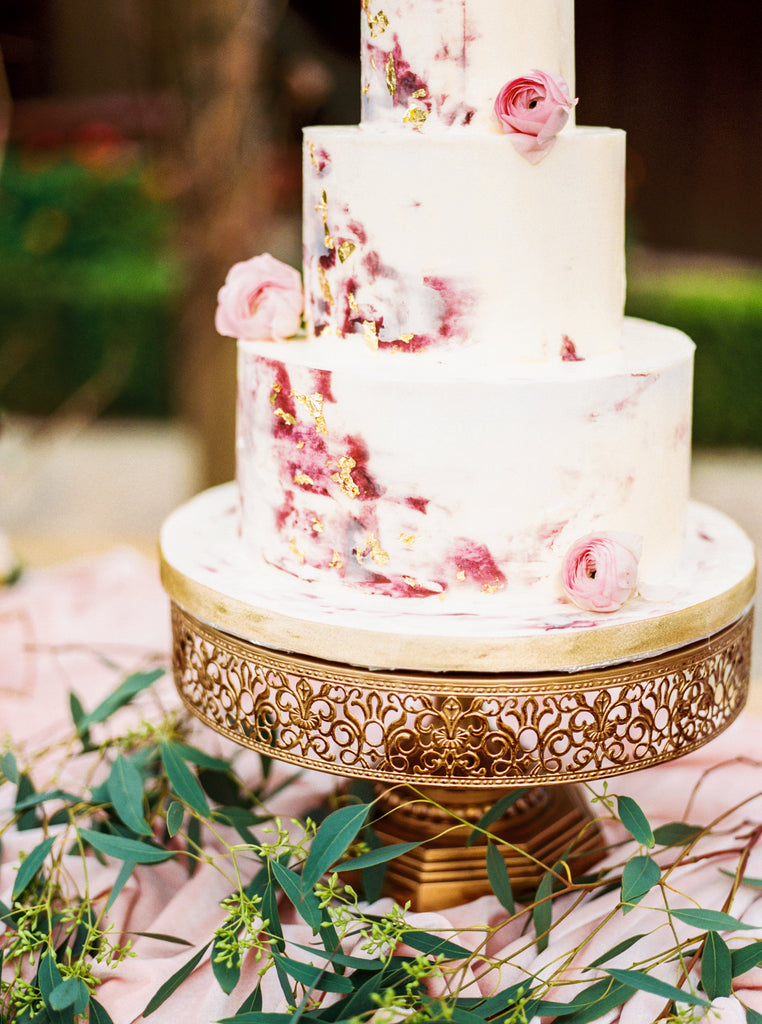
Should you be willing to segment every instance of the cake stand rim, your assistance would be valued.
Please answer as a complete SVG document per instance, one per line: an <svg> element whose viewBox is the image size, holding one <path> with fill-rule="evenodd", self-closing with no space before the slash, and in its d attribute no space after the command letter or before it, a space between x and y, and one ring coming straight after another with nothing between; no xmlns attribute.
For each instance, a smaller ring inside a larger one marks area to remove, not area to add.
<svg viewBox="0 0 762 1024"><path fill-rule="evenodd" d="M200 621L237 638L274 650L365 668L390 671L508 673L575 672L644 659L678 649L711 636L740 618L754 603L757 569L755 554L750 569L730 587L695 604L638 621L600 622L587 629L560 629L505 636L402 633L291 615L260 602L258 606L199 580L174 564L166 549L166 531L171 528L171 515L162 528L159 549L160 580L171 600ZM739 535L747 536L736 525Z"/></svg>

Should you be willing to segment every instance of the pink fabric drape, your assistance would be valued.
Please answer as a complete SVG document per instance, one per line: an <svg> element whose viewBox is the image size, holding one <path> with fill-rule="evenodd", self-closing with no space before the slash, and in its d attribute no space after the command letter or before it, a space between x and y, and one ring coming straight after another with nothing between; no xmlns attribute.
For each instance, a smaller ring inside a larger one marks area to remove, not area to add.
<svg viewBox="0 0 762 1024"><path fill-rule="evenodd" d="M72 689L89 710L129 672L167 662L170 643L168 605L152 563L126 548L25 577L17 586L0 592L0 737L10 737L15 750L38 752L72 730L67 698ZM723 909L733 881L722 870L735 870L742 841L762 820L762 721L744 714L728 731L697 753L664 766L610 781L610 792L634 796L654 826L681 819L704 825L738 807L723 819L723 833L699 842L693 860L672 874L670 906ZM582 977L581 968L631 934L645 936L609 966L630 967L675 942L654 892L629 913L605 921L617 903L617 891L576 906L553 931L548 949L540 955L523 934L524 918L505 923L492 937L487 953L507 964L499 971L472 973L467 994L488 993L523 978L521 967L549 977L561 956L592 935L579 962L570 964L565 978ZM232 887L216 868L203 865L192 878L180 861L137 868L110 913L117 933L138 931L177 935L198 948L207 942L224 916L219 904ZM133 945L137 955L114 969L98 968L103 981L98 996L117 1024L134 1023L158 987L192 956L192 948L139 937ZM150 1019L157 1024L204 1024L234 1013L254 985L259 965L247 955L237 989L225 997L213 977L208 952L192 975ZM409 915L414 927L443 930L461 944L474 948L480 937L469 929L478 924L501 925L507 915L493 896L441 912ZM762 1013L762 967L736 979L733 997L717 1000L703 1020L728 1024L746 1021L739 1000ZM334 778L307 772L275 798L270 806L286 820L333 789ZM4 835L0 865L0 899L8 903L21 853L43 838L30 831ZM665 1004L662 998L638 992L621 1008L600 1018L601 1024L651 1024ZM236 758L237 773L254 781L259 758L194 725L194 742L217 755ZM762 927L762 890L742 885L728 910L744 922ZM108 892L120 867L91 860L87 874L91 892ZM309 929L283 908L286 942L310 943ZM265 979L266 1010L285 1012L285 1004L272 971ZM762 879L762 844L751 850L745 875ZM169 676L159 684L159 700L166 709L178 704ZM761 937L757 930L726 937L732 948ZM558 921L571 906L571 896L554 903L554 920ZM655 973L665 981L676 981L678 965L670 964ZM79 760L60 766L59 786L66 787L66 773L78 770ZM71 856L72 885L82 881L82 862ZM568 1001L574 990L558 988L547 997ZM0 803L7 808L12 793L7 785L0 788ZM681 935L691 935L689 927L675 922ZM42 773L50 767L43 758L37 770ZM276 766L281 779L292 770ZM610 831L611 839L628 838Z"/></svg>

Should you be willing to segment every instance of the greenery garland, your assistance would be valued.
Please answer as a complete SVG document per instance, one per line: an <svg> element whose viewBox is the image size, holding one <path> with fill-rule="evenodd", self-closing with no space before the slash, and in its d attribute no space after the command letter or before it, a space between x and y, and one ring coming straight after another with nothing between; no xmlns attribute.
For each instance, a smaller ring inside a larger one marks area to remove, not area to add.
<svg viewBox="0 0 762 1024"><path fill-rule="evenodd" d="M133 954L130 941L117 940L105 920L136 866L183 858L191 875L202 861L213 865L230 883L230 894L221 903L222 923L148 1002L142 1014L148 1019L183 983L208 952L219 988L229 995L239 982L244 955L255 956L259 980L226 1024L346 1024L450 1021L456 1024L523 1024L542 1017L566 1024L586 1024L619 1007L639 989L663 998L662 1020L680 1024L700 1020L714 998L731 995L733 979L762 962L762 940L731 946L720 933L751 928L727 912L739 885L762 887L762 880L745 877L746 861L762 830L753 828L741 847L725 911L669 908L670 876L677 868L702 858L693 851L698 840L722 828L719 819L704 829L678 822L654 829L631 797L590 792L603 817L616 818L640 846L639 852L596 874L572 881L564 861L548 867L532 900L517 906L498 846L502 840L488 831L498 806L476 827L486 838L490 882L506 916L497 926L474 925L469 948L408 922L408 908L396 905L386 914L369 913L368 906L380 893L385 864L416 844L380 845L373 831L374 795L366 783L349 788L326 815L324 808L287 828L266 809L276 790L270 760L262 758L260 784L247 788L230 762L209 755L187 742L187 722L176 709L119 730L116 713L151 691L164 669L133 673L90 712L71 694L72 732L57 745L37 755L34 762L60 766L73 760L82 768L82 785L74 792L55 787L37 790L21 752L7 748L0 759L3 806L0 841L13 830L45 835L22 856L9 905L0 902L0 1024L109 1024L111 1018L99 1000L95 965L118 966ZM675 945L625 970L606 966L644 935L630 936L587 964L590 982L565 981L565 970L584 953L590 937L555 961L551 974L526 971L524 980L484 997L465 996L465 978L507 966L489 955L490 941L507 923L522 923L526 950L546 950L552 931L584 900L616 890L620 895L607 920L630 911L650 894L660 894ZM316 943L299 960L287 955L280 910L285 900L312 931ZM86 882L93 857L122 863L109 895L95 899ZM262 977L273 971L289 1011L272 1013L263 1004ZM74 892L61 858L74 854L82 859L84 890ZM669 960L680 964L678 985L662 982L652 971ZM673 925L677 920L692 927L691 939L680 942ZM112 737L94 743L93 728L109 722ZM428 982L442 978L444 994L432 996ZM151 935L164 942L188 944L181 936ZM361 877L365 902L347 880ZM762 1016L748 1008L747 1024L760 1024ZM547 998L551 990L570 993L567 1001ZM226 843L221 832L232 830L240 842ZM572 897L554 919L560 896ZM349 944L363 955L344 953Z"/></svg>

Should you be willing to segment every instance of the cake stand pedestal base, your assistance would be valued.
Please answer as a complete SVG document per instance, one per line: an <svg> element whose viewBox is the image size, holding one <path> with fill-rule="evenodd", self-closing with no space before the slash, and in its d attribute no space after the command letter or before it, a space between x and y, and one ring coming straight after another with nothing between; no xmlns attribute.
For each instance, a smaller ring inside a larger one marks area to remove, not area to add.
<svg viewBox="0 0 762 1024"><path fill-rule="evenodd" d="M436 786L402 787L382 791L373 828L386 844L417 842L423 844L393 860L388 865L383 893L402 903L409 902L414 911L432 911L470 901L493 892L487 868L487 841L483 835L474 841L474 826L495 803L507 794L505 789L479 790ZM604 844L602 834L578 786L540 786L513 791L516 801L488 830L504 861L515 897L533 894L547 870L563 860L573 878L583 874L601 860Z"/></svg>

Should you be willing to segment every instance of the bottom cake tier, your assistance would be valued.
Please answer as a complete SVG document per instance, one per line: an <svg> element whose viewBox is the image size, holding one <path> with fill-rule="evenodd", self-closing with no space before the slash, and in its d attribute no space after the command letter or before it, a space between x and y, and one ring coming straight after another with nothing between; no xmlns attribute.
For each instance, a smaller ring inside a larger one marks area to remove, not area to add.
<svg viewBox="0 0 762 1024"><path fill-rule="evenodd" d="M434 596L414 602L349 588L336 581L310 582L275 569L253 555L241 537L237 486L231 483L202 493L174 512L165 523L161 535L162 582L173 601L196 619L220 631L274 651L289 652L367 669L457 673L567 673L650 658L712 636L747 613L754 600L756 567L754 546L744 532L724 514L698 503L689 504L684 551L669 580L644 590L613 613L586 613L558 597L517 604L506 591L491 596L477 594L468 609Z"/></svg>
<svg viewBox="0 0 762 1024"><path fill-rule="evenodd" d="M240 491L242 546L250 555L302 580L391 596L408 604L434 596L450 614L456 610L490 615L485 597L525 609L557 598L561 563L571 544L592 533L627 533L643 541L639 583L652 586L670 579L682 555L689 484L693 343L679 331L640 321L627 320L620 352L586 361L490 366L469 362L467 352L442 364L427 353L374 353L333 338L281 342L239 342L237 433L237 480Z"/></svg>

